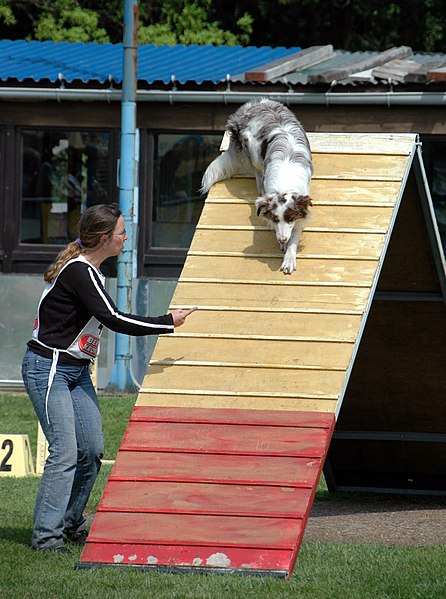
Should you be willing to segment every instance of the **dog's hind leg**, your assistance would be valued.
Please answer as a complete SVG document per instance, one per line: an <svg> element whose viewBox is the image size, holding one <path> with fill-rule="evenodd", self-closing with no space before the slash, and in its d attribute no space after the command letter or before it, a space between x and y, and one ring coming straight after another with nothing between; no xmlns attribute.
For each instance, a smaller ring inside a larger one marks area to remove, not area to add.
<svg viewBox="0 0 446 599"><path fill-rule="evenodd" d="M203 194L207 193L214 184L219 181L230 178L236 174L242 174L246 168L235 149L231 141L228 148L228 149L210 163L205 172L202 179L200 191Z"/></svg>

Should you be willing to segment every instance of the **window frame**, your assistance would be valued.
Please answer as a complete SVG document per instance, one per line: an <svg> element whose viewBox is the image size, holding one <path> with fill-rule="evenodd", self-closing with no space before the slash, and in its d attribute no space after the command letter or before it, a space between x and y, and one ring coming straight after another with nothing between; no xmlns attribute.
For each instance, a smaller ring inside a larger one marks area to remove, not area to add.
<svg viewBox="0 0 446 599"><path fill-rule="evenodd" d="M138 262L138 276L160 278L178 279L181 273L189 249L178 247L164 247L152 245L153 241L152 216L154 208L154 199L155 153L155 140L158 135L183 135L192 134L214 136L221 142L222 132L199 129L187 130L163 128L163 129L146 128L140 130L140 147L141 163L145 167L141 169L140 176Z"/></svg>
<svg viewBox="0 0 446 599"><path fill-rule="evenodd" d="M110 198L110 202L119 203L119 190L117 184L117 162L119 155L119 129L107 127L81 126L77 125L67 126L63 125L53 126L24 124L13 126L4 126L0 142L1 155L0 164L0 188L4 193L3 212L4 226L0 235L0 272L7 274L11 273L24 274L42 274L64 246L55 244L33 243L21 242L22 210L21 184L23 175L22 152L23 131L37 131L62 132L83 130L103 132L109 133L109 160L108 179ZM8 153L4 150L8 146Z"/></svg>

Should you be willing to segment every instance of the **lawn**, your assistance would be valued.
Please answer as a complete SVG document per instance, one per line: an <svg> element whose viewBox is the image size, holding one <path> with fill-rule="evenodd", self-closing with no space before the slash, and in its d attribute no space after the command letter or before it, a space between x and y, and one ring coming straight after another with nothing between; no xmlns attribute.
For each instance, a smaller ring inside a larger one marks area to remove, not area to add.
<svg viewBox="0 0 446 599"><path fill-rule="evenodd" d="M221 599L277 598L318 599L440 599L446 596L446 547L393 547L381 545L303 542L294 573L289 580L261 577L230 575L172 574L150 572L118 567L87 570L75 569L81 550L73 547L64 555L37 553L30 549L29 543L31 532L33 507L39 479L35 477L18 478L0 477L0 599L122 599ZM101 396L105 438L105 460L114 460L136 398L132 396ZM37 437L37 424L29 401L24 394L1 394L0 399L0 414L1 432L28 434L35 457ZM112 466L105 464L89 501L88 514L93 516Z"/></svg>

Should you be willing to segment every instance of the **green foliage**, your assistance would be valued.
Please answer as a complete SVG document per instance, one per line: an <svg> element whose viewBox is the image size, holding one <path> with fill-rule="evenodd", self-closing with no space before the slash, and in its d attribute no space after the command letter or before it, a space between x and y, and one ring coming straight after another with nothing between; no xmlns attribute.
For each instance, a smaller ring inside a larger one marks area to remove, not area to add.
<svg viewBox="0 0 446 599"><path fill-rule="evenodd" d="M407 45L418 51L443 52L446 44L446 19L443 0L377 0L368 3L361 0L279 0L272 2L265 0L168 0L160 1L140 0L138 4L139 20L139 39L141 44L188 44L298 46L304 47L327 44L352 51L361 50L382 50L398 45ZM122 42L124 0L0 0L0 38L69 41Z"/></svg>
<svg viewBox="0 0 446 599"><path fill-rule="evenodd" d="M16 25L17 21L15 17L12 9L10 0L0 0L0 22L3 21L7 25Z"/></svg>
<svg viewBox="0 0 446 599"><path fill-rule="evenodd" d="M92 41L102 43L110 41L109 37L105 29L98 27L99 21L99 17L97 13L91 10L81 8L77 4L76 0L56 0L49 10L41 14L35 29L35 38L39 40L50 40L58 42L62 41L73 42L90 42Z"/></svg>
<svg viewBox="0 0 446 599"><path fill-rule="evenodd" d="M182 0L167 0L162 4L159 16L159 22L148 25L140 24L139 29L139 41L144 44L150 43L158 45L167 44L182 44L186 45L195 44L201 45L208 44L221 45L225 44L230 46L238 44L242 45L249 42L249 35L252 30L252 19L247 12L236 22L236 28L240 33L235 33L229 30L221 29L219 21L208 21L212 0L196 0L189 2Z"/></svg>

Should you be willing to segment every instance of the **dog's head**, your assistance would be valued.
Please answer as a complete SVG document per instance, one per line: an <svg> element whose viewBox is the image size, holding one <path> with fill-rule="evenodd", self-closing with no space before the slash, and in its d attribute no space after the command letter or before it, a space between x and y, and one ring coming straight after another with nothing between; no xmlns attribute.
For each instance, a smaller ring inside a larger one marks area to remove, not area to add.
<svg viewBox="0 0 446 599"><path fill-rule="evenodd" d="M278 242L282 245L288 244L295 223L300 219L309 220L312 203L310 196L303 196L296 193L286 193L284 194L275 193L257 198L256 203L257 215L263 218L275 231Z"/></svg>

